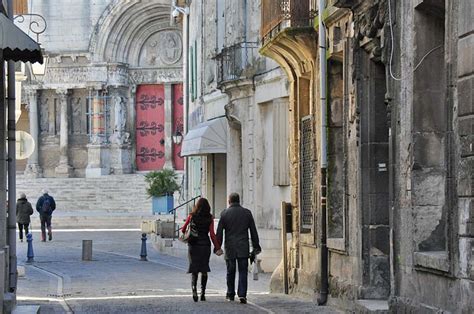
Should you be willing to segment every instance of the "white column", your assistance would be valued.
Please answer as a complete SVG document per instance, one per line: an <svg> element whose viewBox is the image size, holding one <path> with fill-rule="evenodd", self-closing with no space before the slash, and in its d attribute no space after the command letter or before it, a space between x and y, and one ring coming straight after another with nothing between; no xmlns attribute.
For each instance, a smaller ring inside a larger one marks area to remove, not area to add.
<svg viewBox="0 0 474 314"><path fill-rule="evenodd" d="M28 159L27 164L25 171L25 175L29 177L34 178L42 177L42 170L39 164L39 126L38 103L38 94L36 89L30 89L32 90L27 90L27 94L29 114L29 133L32 137L34 142L34 149L31 155Z"/></svg>
<svg viewBox="0 0 474 314"><path fill-rule="evenodd" d="M68 138L69 130L68 115L68 111L69 91L66 89L60 89L55 91L59 97L60 109L60 153L59 164L55 170L57 177L71 177L73 173L73 168L69 165L68 146Z"/></svg>

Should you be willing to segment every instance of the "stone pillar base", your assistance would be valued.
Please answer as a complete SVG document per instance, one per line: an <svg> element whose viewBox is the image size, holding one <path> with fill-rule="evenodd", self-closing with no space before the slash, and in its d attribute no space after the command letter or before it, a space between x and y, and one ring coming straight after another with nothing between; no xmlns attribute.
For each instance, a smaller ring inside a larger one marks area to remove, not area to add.
<svg viewBox="0 0 474 314"><path fill-rule="evenodd" d="M56 177L64 177L66 178L73 177L73 168L70 166L66 164L61 164L55 168L55 173Z"/></svg>
<svg viewBox="0 0 474 314"><path fill-rule="evenodd" d="M90 144L86 147L88 147L88 164L86 169L85 174L87 178L92 177L98 177L110 174L110 151L108 145L96 144Z"/></svg>
<svg viewBox="0 0 474 314"><path fill-rule="evenodd" d="M43 177L43 173L41 167L37 164L27 164L27 165L24 172L25 177L30 178L39 178Z"/></svg>
<svg viewBox="0 0 474 314"><path fill-rule="evenodd" d="M132 165L131 156L131 149L130 145L112 145L110 155L111 153L111 163L110 165L112 174L128 174L132 172L131 163Z"/></svg>

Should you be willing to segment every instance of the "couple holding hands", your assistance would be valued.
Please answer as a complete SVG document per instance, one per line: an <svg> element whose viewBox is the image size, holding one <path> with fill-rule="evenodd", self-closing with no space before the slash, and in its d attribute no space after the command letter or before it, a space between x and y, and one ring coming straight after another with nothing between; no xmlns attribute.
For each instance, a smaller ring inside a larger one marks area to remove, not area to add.
<svg viewBox="0 0 474 314"><path fill-rule="evenodd" d="M253 260L261 251L257 230L251 211L241 206L239 193L231 193L228 198L229 207L222 212L217 229L217 236L214 232L214 222L209 203L204 197L199 199L187 219L181 230L185 234L189 235L187 240L189 265L188 273L191 273L193 301L198 302L197 285L198 273L201 273L201 301L206 301L205 292L207 283L211 250L211 239L214 245L214 253L219 256L224 253L220 247L224 240L225 256L227 271L227 288L226 299L234 302L235 294L235 277L237 267L239 274L237 294L241 303L247 304L247 293L248 261L249 257ZM250 253L249 238L249 229L253 250Z"/></svg>

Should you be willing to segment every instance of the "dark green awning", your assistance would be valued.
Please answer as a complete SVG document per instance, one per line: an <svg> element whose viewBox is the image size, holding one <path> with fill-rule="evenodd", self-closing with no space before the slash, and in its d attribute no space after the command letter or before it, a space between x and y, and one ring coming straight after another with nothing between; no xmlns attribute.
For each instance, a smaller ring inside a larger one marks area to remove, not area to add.
<svg viewBox="0 0 474 314"><path fill-rule="evenodd" d="M18 61L35 63L36 62L43 63L43 59L40 46L32 39L14 24L8 17L0 13L0 47L3 51L3 57L5 61Z"/></svg>

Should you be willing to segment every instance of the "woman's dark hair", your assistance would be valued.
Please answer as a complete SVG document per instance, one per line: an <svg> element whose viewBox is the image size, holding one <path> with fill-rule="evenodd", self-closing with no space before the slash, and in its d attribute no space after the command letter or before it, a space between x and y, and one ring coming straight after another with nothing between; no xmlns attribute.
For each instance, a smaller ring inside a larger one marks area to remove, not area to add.
<svg viewBox="0 0 474 314"><path fill-rule="evenodd" d="M207 216L211 216L211 210L210 205L207 199L205 198L200 198L197 202L193 208L192 213L192 215Z"/></svg>

